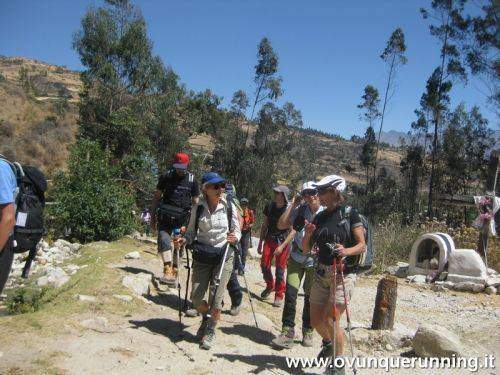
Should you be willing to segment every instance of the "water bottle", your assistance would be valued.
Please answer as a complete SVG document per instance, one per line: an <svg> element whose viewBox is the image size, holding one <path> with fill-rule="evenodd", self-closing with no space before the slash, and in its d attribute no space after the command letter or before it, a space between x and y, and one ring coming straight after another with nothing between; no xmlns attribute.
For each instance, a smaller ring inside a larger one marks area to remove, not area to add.
<svg viewBox="0 0 500 375"><path fill-rule="evenodd" d="M177 247L178 241L181 235L181 232L179 228L174 228L173 231L173 238L174 246Z"/></svg>

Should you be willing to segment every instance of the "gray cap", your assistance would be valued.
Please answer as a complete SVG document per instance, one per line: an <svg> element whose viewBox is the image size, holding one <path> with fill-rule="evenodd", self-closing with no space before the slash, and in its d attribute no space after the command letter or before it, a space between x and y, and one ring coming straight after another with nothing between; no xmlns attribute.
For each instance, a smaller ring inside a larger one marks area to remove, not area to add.
<svg viewBox="0 0 500 375"><path fill-rule="evenodd" d="M289 197L290 192L289 188L287 186L283 185L278 185L272 188L276 192L284 193L283 194L284 196L286 201L288 202L289 200L288 195Z"/></svg>

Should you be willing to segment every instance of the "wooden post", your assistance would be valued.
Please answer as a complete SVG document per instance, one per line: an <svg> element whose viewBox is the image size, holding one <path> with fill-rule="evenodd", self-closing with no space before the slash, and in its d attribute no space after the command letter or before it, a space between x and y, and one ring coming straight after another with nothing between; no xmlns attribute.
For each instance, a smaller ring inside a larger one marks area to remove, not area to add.
<svg viewBox="0 0 500 375"><path fill-rule="evenodd" d="M377 292L373 314L372 323L372 329L380 330L381 329L392 329L394 324L397 298L397 278L391 275L387 275L378 282Z"/></svg>

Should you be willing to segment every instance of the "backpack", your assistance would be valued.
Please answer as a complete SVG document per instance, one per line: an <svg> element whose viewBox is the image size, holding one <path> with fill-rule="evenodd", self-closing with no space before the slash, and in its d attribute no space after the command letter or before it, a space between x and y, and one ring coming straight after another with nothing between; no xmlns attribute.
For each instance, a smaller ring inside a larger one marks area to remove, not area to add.
<svg viewBox="0 0 500 375"><path fill-rule="evenodd" d="M14 228L13 243L13 249L15 253L21 253L29 250L34 249L45 233L44 222L45 192L47 189L47 182L44 175L38 168L31 166L22 166L18 163L12 163L0 154L0 160L6 161L10 166L16 178L17 184L19 191L16 200L16 224Z"/></svg>
<svg viewBox="0 0 500 375"><path fill-rule="evenodd" d="M367 271L372 267L375 250L373 245L373 241L371 227L369 221L367 217L361 214L359 214L364 230L364 234L366 246L366 251L361 254L356 256L357 258L357 271ZM352 207L348 206L343 206L341 209L341 218L344 222L345 228L349 236L349 241L352 245L354 242L350 226L350 214Z"/></svg>
<svg viewBox="0 0 500 375"><path fill-rule="evenodd" d="M180 227L184 225L189 215L189 211L183 208L168 204L161 201L158 206L157 211L158 219L161 224L166 226L173 227ZM188 172L188 180L191 185L194 181L194 175ZM173 170L171 169L166 173L166 177L168 178L172 177Z"/></svg>
<svg viewBox="0 0 500 375"><path fill-rule="evenodd" d="M220 248L208 245L202 244L196 241L191 245L191 249L193 253L193 259L199 262L212 265L217 265L222 261L223 254L227 245ZM232 221L233 203L232 199L228 198L227 201L227 216L229 231L230 232L234 229L232 225ZM199 226L199 220L204 209L204 205L200 204L196 207L195 220L195 233L198 234ZM228 257L230 256L228 252ZM231 251L231 247L229 251Z"/></svg>

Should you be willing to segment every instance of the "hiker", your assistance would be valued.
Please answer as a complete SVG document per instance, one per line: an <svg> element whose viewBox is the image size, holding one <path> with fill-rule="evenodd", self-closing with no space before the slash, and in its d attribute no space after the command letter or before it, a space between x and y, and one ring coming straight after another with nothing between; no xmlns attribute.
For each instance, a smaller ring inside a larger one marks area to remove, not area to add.
<svg viewBox="0 0 500 375"><path fill-rule="evenodd" d="M241 238L240 242L241 248L241 264L239 264L238 274L241 276L244 274L246 265L246 259L248 250L251 244L251 231L253 226L255 222L255 217L254 212L249 206L249 200L246 198L242 198L240 201L243 212L243 223L241 233Z"/></svg>
<svg viewBox="0 0 500 375"><path fill-rule="evenodd" d="M318 357L326 358L342 356L344 352L344 333L339 323L342 315L346 309L344 297L349 304L356 280L358 255L362 254L366 249L363 224L357 210L351 209L348 217L346 219L343 193L346 188L346 180L338 175L331 175L325 177L314 185L318 192L320 203L326 208L316 215L312 222L306 222L304 238L302 243L304 252L310 252L314 245L318 250L318 259L311 289L310 304L311 324L323 339L322 348ZM336 273L336 287L333 291L333 269L332 265L335 257L339 259L344 258L344 277L346 294L343 294L342 279L338 269ZM335 322L335 328L333 324L333 302L335 302L337 312ZM348 219L351 233L347 232L342 222ZM335 373L344 373L344 368L334 368ZM332 342L334 336L336 353L333 353ZM336 250L337 254L332 253L332 247ZM335 301L331 300L335 294Z"/></svg>
<svg viewBox="0 0 500 375"><path fill-rule="evenodd" d="M0 159L0 297L7 281L12 265L14 258L12 233L16 222L15 214L16 210L15 203L18 190L17 185L16 178L9 164L5 161Z"/></svg>
<svg viewBox="0 0 500 375"><path fill-rule="evenodd" d="M285 297L284 308L282 316L282 330L280 335L273 340L273 345L279 349L289 349L294 345L295 331L295 318L298 292L303 278L304 280L303 286L304 294L304 305L302 315L302 345L310 348L313 344L313 330L310 320L310 305L309 298L314 272L315 258L309 253L304 254L302 250L302 241L304 234L304 227L305 221L311 222L316 214L322 210L314 183L311 181L303 184L299 195L295 197L292 203L278 220L278 228L287 228L293 226L288 237L292 236L293 240L287 266L286 288Z"/></svg>
<svg viewBox="0 0 500 375"><path fill-rule="evenodd" d="M173 284L177 278L179 260L173 254L173 247L172 234L175 229L180 229L188 223L191 206L198 203L199 199L199 187L193 175L187 171L189 163L189 156L184 153L178 153L174 155L172 167L163 175L159 178L153 199L151 213L151 225L153 230L158 229L158 250L163 262L163 277L161 281L167 284Z"/></svg>
<svg viewBox="0 0 500 375"><path fill-rule="evenodd" d="M201 338L200 347L206 350L210 349L215 339L215 328L220 316L224 291L233 270L233 247L228 244L236 245L241 237L240 226L237 209L234 203L229 203L224 195L225 179L215 172L209 172L202 175L202 189L203 197L199 203L193 207L185 236L178 240L180 246L186 244L193 252L191 301L196 309L203 317L197 335ZM208 289L209 293L208 301L203 300Z"/></svg>
<svg viewBox="0 0 500 375"><path fill-rule="evenodd" d="M278 246L284 242L288 231L287 229L282 230L277 227L278 220L288 207L288 200L289 188L283 185L279 185L273 188L274 192L274 196L273 201L264 208L264 219L261 227L259 243L257 250L259 254L262 254L261 261L261 267L264 279L266 283L266 287L260 295L262 299L266 299L275 290L275 296L273 306L280 307L283 303L285 288L285 281L286 263L289 252L289 246L282 247L279 253L274 254ZM271 262L274 256L275 262L275 272L276 278L274 279L271 268Z"/></svg>
<svg viewBox="0 0 500 375"><path fill-rule="evenodd" d="M151 215L148 209L146 208L145 208L140 217L145 229L145 232L146 236L149 236L151 231Z"/></svg>

